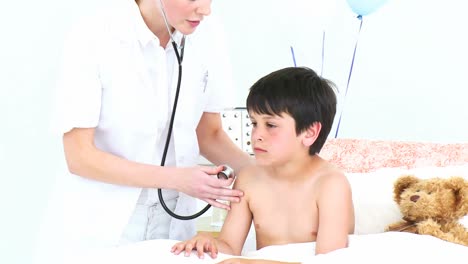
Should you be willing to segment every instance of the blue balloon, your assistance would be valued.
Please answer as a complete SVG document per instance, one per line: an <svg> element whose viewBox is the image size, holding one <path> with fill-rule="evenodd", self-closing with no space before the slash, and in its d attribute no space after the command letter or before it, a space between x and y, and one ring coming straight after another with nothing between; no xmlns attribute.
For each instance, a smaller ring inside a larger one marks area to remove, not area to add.
<svg viewBox="0 0 468 264"><path fill-rule="evenodd" d="M387 0L347 0L347 2L351 9L357 14L363 16L367 15L375 11L387 2Z"/></svg>

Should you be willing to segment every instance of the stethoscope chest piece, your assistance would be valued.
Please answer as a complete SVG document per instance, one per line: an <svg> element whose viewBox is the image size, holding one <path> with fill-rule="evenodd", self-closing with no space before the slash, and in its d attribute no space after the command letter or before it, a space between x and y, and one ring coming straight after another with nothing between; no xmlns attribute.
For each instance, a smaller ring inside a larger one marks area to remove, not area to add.
<svg viewBox="0 0 468 264"><path fill-rule="evenodd" d="M218 173L217 175L218 179L222 179L226 180L230 178L234 178L235 177L234 172L234 170L228 166L227 165L223 165L223 170Z"/></svg>

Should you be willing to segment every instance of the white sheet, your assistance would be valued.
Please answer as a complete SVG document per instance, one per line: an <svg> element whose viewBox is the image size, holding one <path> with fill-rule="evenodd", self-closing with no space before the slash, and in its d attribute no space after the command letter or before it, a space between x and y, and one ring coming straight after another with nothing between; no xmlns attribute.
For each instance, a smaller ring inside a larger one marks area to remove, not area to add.
<svg viewBox="0 0 468 264"><path fill-rule="evenodd" d="M314 256L314 243L306 243L271 246L260 250L247 253L242 257L247 258L259 258L307 263L366 263L370 261L378 261L378 263L409 263L409 261L418 261L414 263L443 263L449 260L464 263L468 258L468 247L446 242L431 236L417 235L408 233L389 232L380 234L358 235L350 235L350 246L327 254ZM104 263L123 264L136 263L140 264L153 263L215 263L232 256L220 253L215 261L205 254L205 259L200 259L192 253L189 258L182 255L174 255L170 252L170 248L177 241L171 240L151 240L117 248L108 249L92 255L71 258L65 263L75 263L100 264Z"/></svg>

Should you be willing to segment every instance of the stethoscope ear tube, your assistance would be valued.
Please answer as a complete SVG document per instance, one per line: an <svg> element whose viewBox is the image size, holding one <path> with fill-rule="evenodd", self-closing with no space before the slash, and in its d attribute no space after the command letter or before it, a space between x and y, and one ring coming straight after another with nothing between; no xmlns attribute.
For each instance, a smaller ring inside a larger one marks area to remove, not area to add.
<svg viewBox="0 0 468 264"><path fill-rule="evenodd" d="M184 52L185 44L185 34L182 38L180 47L182 52L179 54L177 45L172 37L172 33L169 26L164 9L162 1L160 1L162 14L168 32L175 52L178 64L178 77L175 97L171 116L166 140L162 158L161 161L161 166L164 166L172 132L175 115L179 96L182 76L182 64ZM160 203L165 211L171 216L177 219L182 220L191 220L196 218L200 216L206 212L212 205L209 204L199 212L193 215L187 216L181 216L176 214L169 209L165 203L162 194L162 190L158 187L158 196Z"/></svg>
<svg viewBox="0 0 468 264"><path fill-rule="evenodd" d="M174 120L177 107L180 90L182 74L182 64L184 47L184 43L182 43L181 48L181 54L179 54L177 46L173 40L172 44L177 58L178 64L178 77L175 97L171 116L166 140L162 158L161 161L161 166L164 166L172 133ZM160 203L165 211L171 216L177 219L182 220L191 220L196 218L204 214L211 206L210 203L206 206L200 211L194 215L184 216L178 215L171 211L167 206L164 201L162 194L162 190L158 187L158 196ZM225 179L234 178L234 173L233 169L226 165L223 165L223 170L217 174L218 179ZM185 42L185 35L181 41Z"/></svg>
<svg viewBox="0 0 468 264"><path fill-rule="evenodd" d="M161 162L161 166L164 166L172 133L174 120L177 107L178 99L180 91L181 80L182 76L182 59L179 54L176 43L172 42L174 49L178 62L179 67L178 68L178 77L175 97L174 100L173 108L171 116L165 145ZM199 212L193 215L188 216L184 216L178 215L171 211L167 206L164 201L162 194L162 190L158 187L158 197L161 205L166 212L171 216L177 219L182 220L191 220L196 218L200 216L206 212L212 205L209 204Z"/></svg>

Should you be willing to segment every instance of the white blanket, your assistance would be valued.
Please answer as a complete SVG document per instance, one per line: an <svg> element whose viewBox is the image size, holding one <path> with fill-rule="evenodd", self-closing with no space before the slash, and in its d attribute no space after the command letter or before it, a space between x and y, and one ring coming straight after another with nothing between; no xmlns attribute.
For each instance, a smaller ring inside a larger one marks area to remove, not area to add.
<svg viewBox="0 0 468 264"><path fill-rule="evenodd" d="M372 261L376 263L409 263L415 261L414 263L443 263L448 261L464 263L468 260L468 247L446 242L431 236L394 232L362 235L351 235L349 247L320 255L314 255L314 249L315 243L305 243L271 246L244 254L243 258L253 258L318 264L325 263L368 263ZM220 253L216 259L212 259L206 253L204 259L200 259L193 253L189 258L182 255L174 255L170 252L170 248L177 241L171 240L152 240L116 248L108 249L92 255L71 258L65 263L85 263L89 264L100 263L126 264L135 263L141 264L152 263L216 263L232 256Z"/></svg>

